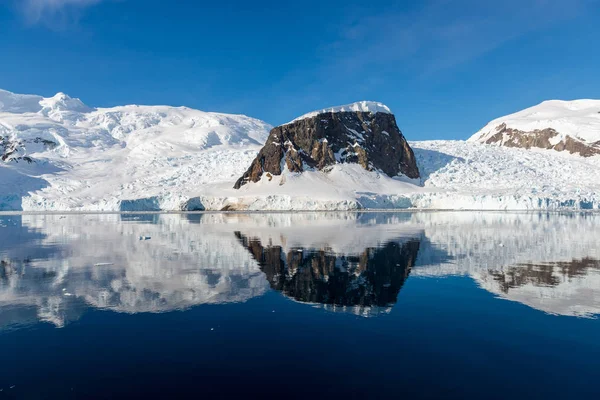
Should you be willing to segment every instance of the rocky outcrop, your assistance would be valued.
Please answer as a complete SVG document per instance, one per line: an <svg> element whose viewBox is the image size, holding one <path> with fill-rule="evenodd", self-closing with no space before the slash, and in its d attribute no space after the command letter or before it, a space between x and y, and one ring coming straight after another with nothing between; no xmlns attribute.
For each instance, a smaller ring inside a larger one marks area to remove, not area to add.
<svg viewBox="0 0 600 400"><path fill-rule="evenodd" d="M56 147L57 143L37 137L32 139L18 140L12 140L6 136L0 136L0 161L7 162L13 161L18 163L21 160L30 163L34 161L27 153L27 149L28 145L32 147L39 148L41 145L45 150L50 150Z"/></svg>
<svg viewBox="0 0 600 400"><path fill-rule="evenodd" d="M269 179L274 175L281 175L285 170L300 173L307 170L325 170L336 163L357 163L367 170L378 170L390 176L404 175L410 178L419 178L419 173L413 152L398 127L393 114L379 111L385 106L379 105L376 112L362 107L357 111L348 111L354 107L339 108L343 111L327 111L312 113L286 124L272 129L264 146L243 176L239 178L234 187L237 189L249 182L258 182L265 174Z"/></svg>
<svg viewBox="0 0 600 400"><path fill-rule="evenodd" d="M407 278L416 260L420 244L419 239L413 239L403 243L390 242L378 248L367 248L354 255L346 255L336 254L325 249L307 249L295 248L286 252L279 246L263 245L259 239L250 238L236 231L236 235L244 247L248 249L259 265L273 289L281 292L286 296L301 302L353 307L391 307L396 303L398 294Z"/></svg>
<svg viewBox="0 0 600 400"><path fill-rule="evenodd" d="M588 157L600 154L600 141L593 143L585 143L568 135L563 138L556 139L561 134L554 129L550 128L528 131L524 131L507 127L505 122L496 128L496 133L488 137L484 142L486 144L496 144L508 147L512 147L529 149L533 147L545 149L552 149L558 151L566 151L572 154L578 154L584 157Z"/></svg>

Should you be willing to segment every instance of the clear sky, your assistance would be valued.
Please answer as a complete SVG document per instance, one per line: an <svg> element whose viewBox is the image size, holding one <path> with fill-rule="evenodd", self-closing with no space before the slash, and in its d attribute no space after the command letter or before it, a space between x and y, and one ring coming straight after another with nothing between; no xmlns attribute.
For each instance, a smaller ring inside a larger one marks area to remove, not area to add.
<svg viewBox="0 0 600 400"><path fill-rule="evenodd" d="M314 109L364 100L385 102L396 115L399 126L410 140L431 139L465 139L492 119L550 99L600 98L600 0L430 0L414 1L314 0L300 1L102 0L0 0L0 89L49 96L61 90L93 107L129 104L156 104L183 105L204 110L246 114L277 125Z"/></svg>

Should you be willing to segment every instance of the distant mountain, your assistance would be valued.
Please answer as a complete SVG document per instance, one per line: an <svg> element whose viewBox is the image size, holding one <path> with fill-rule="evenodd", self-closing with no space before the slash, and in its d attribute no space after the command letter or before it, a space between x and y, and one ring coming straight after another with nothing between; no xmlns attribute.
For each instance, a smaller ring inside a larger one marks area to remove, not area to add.
<svg viewBox="0 0 600 400"><path fill-rule="evenodd" d="M379 171L390 177L401 175L414 179L420 177L413 152L398 127L394 116L388 107L380 103L363 101L344 106L334 107L309 113L272 130L265 144L247 171L235 184L236 190L248 182L259 182L265 175L269 181L274 176L279 176L289 173L301 173L307 170L326 171L333 165L349 163L358 164L368 171Z"/></svg>
<svg viewBox="0 0 600 400"><path fill-rule="evenodd" d="M499 118L491 122L469 139L469 141L511 147L552 149L558 151L564 151L588 157L600 154L600 100L584 100L564 101L552 100L504 117Z"/></svg>

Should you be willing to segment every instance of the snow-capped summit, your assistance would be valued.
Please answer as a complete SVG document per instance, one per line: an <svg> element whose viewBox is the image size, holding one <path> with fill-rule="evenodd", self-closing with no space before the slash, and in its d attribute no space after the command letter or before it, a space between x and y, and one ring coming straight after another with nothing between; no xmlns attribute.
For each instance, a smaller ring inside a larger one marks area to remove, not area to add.
<svg viewBox="0 0 600 400"><path fill-rule="evenodd" d="M66 94L59 91L57 94L51 97L47 98L43 98L39 103L42 107L42 109L54 110L59 111L68 111L85 113L90 112L95 110L89 107L83 103L80 99L76 98L72 98Z"/></svg>
<svg viewBox="0 0 600 400"><path fill-rule="evenodd" d="M576 153L585 156L592 156L600 153L600 100L586 100L569 101L551 100L510 115L493 120L469 139L469 141L511 147L529 148L534 147Z"/></svg>
<svg viewBox="0 0 600 400"><path fill-rule="evenodd" d="M392 114L391 109L384 104L379 102L369 101L361 101L349 104L340 106L336 106L310 112L299 117L291 121L290 123L300 120L310 118L322 114L344 112L358 112L373 113L373 114L381 112L382 113Z"/></svg>

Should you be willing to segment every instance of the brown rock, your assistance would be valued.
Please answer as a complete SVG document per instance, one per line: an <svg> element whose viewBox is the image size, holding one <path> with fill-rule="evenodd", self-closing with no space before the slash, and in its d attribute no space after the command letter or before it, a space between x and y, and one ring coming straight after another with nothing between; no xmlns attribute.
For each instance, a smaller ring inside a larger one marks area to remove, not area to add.
<svg viewBox="0 0 600 400"><path fill-rule="evenodd" d="M566 151L572 154L577 153L584 157L588 157L600 154L600 142L589 144L573 138L567 135L564 139L555 144L550 143L550 139L556 137L560 133L550 127L542 130L537 129L533 131L521 131L516 129L508 128L505 124L501 124L496 129L496 133L484 142L487 144L500 144L507 147L523 148L528 149L533 147L547 149L553 149L557 151Z"/></svg>

